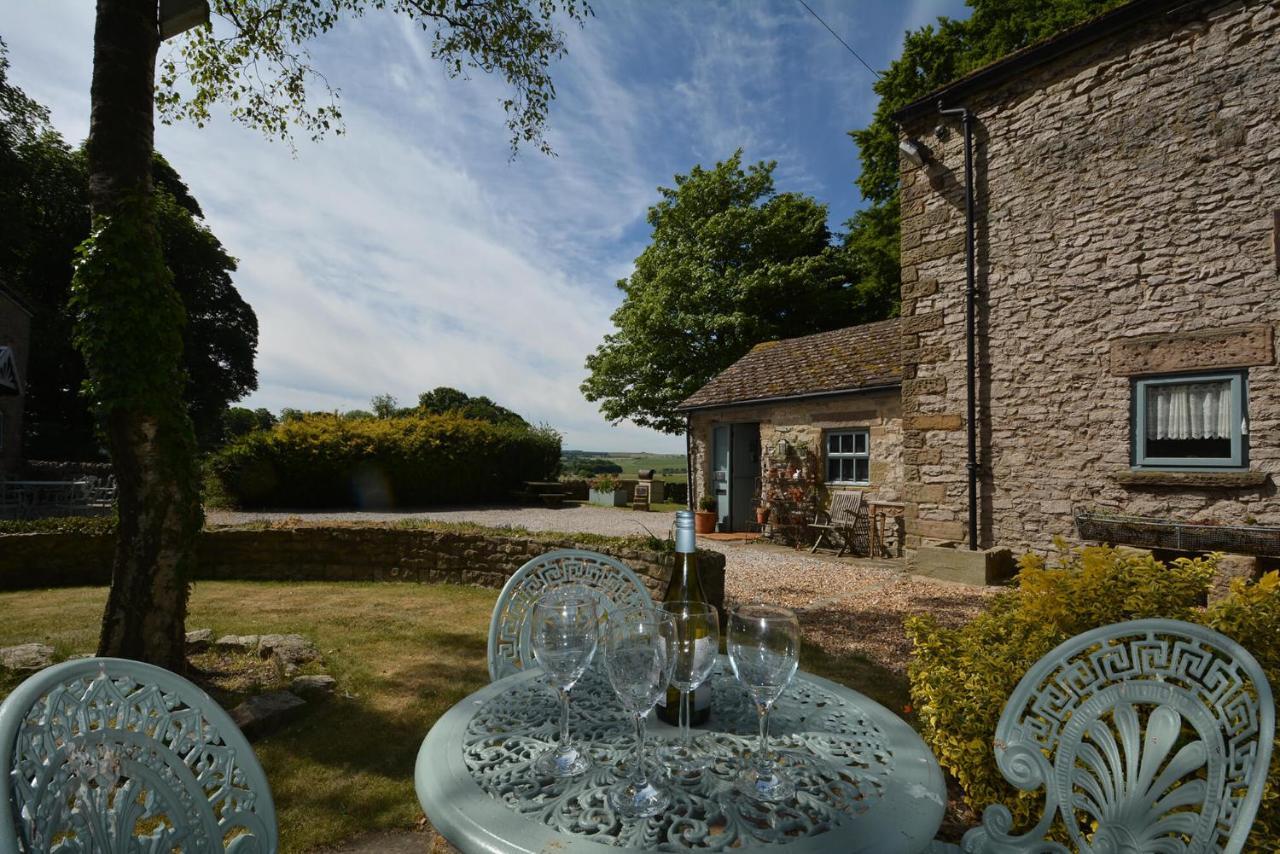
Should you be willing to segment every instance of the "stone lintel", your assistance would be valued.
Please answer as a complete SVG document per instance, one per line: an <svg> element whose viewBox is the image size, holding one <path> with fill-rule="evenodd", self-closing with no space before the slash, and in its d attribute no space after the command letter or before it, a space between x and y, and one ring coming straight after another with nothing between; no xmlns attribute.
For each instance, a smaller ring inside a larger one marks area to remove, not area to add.
<svg viewBox="0 0 1280 854"><path fill-rule="evenodd" d="M1138 488L1152 486L1194 488L1255 488L1265 485L1269 477L1266 472L1248 471L1181 471L1134 470L1120 472L1112 476L1114 480L1121 485L1128 488Z"/></svg>
<svg viewBox="0 0 1280 854"><path fill-rule="evenodd" d="M1126 376L1248 367L1274 364L1273 330L1271 324L1250 324L1180 333L1165 333L1122 338L1110 342L1111 375Z"/></svg>

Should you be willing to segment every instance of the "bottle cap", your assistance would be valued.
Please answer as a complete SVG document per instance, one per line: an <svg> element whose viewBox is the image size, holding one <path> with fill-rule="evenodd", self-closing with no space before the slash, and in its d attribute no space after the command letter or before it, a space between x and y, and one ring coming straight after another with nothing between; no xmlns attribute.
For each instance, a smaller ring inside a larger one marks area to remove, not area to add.
<svg viewBox="0 0 1280 854"><path fill-rule="evenodd" d="M684 510L676 512L675 529L675 548L678 553L691 553L696 551L696 540L694 515L693 511Z"/></svg>

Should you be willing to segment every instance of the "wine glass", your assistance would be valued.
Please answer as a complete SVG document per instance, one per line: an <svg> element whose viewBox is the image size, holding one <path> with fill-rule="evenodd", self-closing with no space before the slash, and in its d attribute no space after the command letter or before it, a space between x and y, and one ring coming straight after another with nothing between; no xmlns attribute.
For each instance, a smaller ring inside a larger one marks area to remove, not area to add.
<svg viewBox="0 0 1280 854"><path fill-rule="evenodd" d="M719 648L719 614L715 607L704 602L678 600L662 604L658 609L672 618L674 627L673 666L671 683L679 692L679 739L664 743L659 749L659 756L676 770L687 772L702 770L710 764L710 755L697 750L691 734L690 715L691 696L709 677L714 669Z"/></svg>
<svg viewBox="0 0 1280 854"><path fill-rule="evenodd" d="M739 775L736 786L741 792L760 801L779 801L791 798L795 792L794 783L785 776L768 750L768 719L771 708L793 677L798 665L800 634L797 616L790 609L760 604L738 606L730 614L728 634L728 649L730 661L735 674L755 703L759 719L759 745L757 753Z"/></svg>
<svg viewBox="0 0 1280 854"><path fill-rule="evenodd" d="M535 760L534 771L559 778L575 776L584 772L590 765L590 758L569 739L569 692L586 670L597 648L598 628L597 600L590 594L561 591L545 594L536 602L531 615L530 638L534 656L560 695L561 711L558 743Z"/></svg>
<svg viewBox="0 0 1280 854"><path fill-rule="evenodd" d="M675 631L671 617L655 610L643 609L612 619L605 638L605 666L609 680L622 705L633 716L636 735L634 758L626 780L608 792L609 803L620 817L638 818L656 815L670 802L669 794L648 776L645 763L645 718L665 691L672 675L673 657L672 653Z"/></svg>

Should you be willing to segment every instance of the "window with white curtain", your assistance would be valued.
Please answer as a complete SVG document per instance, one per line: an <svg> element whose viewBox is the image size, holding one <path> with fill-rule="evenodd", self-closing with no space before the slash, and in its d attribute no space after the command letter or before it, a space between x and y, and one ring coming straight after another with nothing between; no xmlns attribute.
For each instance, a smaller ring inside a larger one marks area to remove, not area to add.
<svg viewBox="0 0 1280 854"><path fill-rule="evenodd" d="M1142 379L1134 383L1133 416L1134 462L1137 467L1167 468L1237 468L1246 465L1247 416L1244 375L1239 373L1190 376L1176 376Z"/></svg>

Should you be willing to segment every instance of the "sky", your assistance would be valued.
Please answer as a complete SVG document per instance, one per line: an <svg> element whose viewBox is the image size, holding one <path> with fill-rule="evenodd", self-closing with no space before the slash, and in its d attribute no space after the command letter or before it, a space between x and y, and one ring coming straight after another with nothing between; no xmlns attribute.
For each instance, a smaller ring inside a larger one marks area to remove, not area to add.
<svg viewBox="0 0 1280 854"><path fill-rule="evenodd" d="M875 106L874 77L795 0L596 0L592 19L565 27L569 54L550 69L558 92L546 129L554 158L526 146L512 159L502 106L503 81L483 74L452 80L429 54L429 34L386 12L346 23L310 45L315 65L340 92L346 133L314 144L299 134L292 149L218 115L203 130L188 124L157 127L156 145L187 182L206 214L206 222L240 264L233 281L260 319L259 388L241 405L314 410L367 408L370 397L387 391L409 406L420 392L443 384L484 396L562 432L566 449L682 452L685 440L624 423L612 426L579 392L586 357L612 328L610 317L623 298L617 287L649 240L646 212L677 173L725 159L741 146L747 161L777 160L776 189L809 193L828 206L835 231L860 205L857 151L846 132L868 124ZM88 0L0 0L0 32L10 48L11 81L51 109L54 125L73 144L87 136L94 5ZM963 0L809 0L809 5L873 67L884 68L900 50L903 33L942 16L964 17Z"/></svg>

